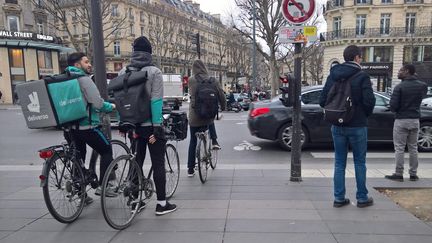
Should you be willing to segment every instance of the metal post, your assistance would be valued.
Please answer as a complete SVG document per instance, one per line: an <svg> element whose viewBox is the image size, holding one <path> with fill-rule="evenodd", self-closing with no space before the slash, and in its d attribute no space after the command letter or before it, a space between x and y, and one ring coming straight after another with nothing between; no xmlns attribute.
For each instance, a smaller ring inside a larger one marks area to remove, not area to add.
<svg viewBox="0 0 432 243"><path fill-rule="evenodd" d="M95 70L94 72L96 84L103 99L106 100L108 99L106 72L105 56L104 47L103 28L102 24L101 7L100 0L91 0L91 30L93 38L93 64ZM102 126L103 131L110 139L111 137L110 120L108 115L104 113L101 113Z"/></svg>
<svg viewBox="0 0 432 243"><path fill-rule="evenodd" d="M294 87L294 93L293 116L292 122L293 128L293 132L291 146L291 174L290 181L294 181L297 182L302 181L301 174L301 123L300 119L301 111L301 101L300 103L301 88L301 43L295 43L294 66L294 74L295 78Z"/></svg>
<svg viewBox="0 0 432 243"><path fill-rule="evenodd" d="M253 74L252 72L253 80L253 87L251 87L251 90L254 86L256 89L257 82L256 77L257 77L256 73L257 69L256 64L256 9L255 0L253 0Z"/></svg>

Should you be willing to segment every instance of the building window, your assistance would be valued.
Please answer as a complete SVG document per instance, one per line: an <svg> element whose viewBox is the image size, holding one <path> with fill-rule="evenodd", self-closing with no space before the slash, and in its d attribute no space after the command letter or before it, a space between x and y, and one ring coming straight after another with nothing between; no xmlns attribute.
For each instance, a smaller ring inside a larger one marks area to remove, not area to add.
<svg viewBox="0 0 432 243"><path fill-rule="evenodd" d="M383 35L388 35L390 31L390 24L391 14L381 14L380 27L380 33Z"/></svg>
<svg viewBox="0 0 432 243"><path fill-rule="evenodd" d="M18 4L18 0L6 0L5 2L7 3Z"/></svg>
<svg viewBox="0 0 432 243"><path fill-rule="evenodd" d="M73 34L76 35L78 34L77 27L76 25L73 25Z"/></svg>
<svg viewBox="0 0 432 243"><path fill-rule="evenodd" d="M369 0L355 0L357 6L358 5L365 4L371 1Z"/></svg>
<svg viewBox="0 0 432 243"><path fill-rule="evenodd" d="M357 15L356 22L356 35L363 35L365 34L366 24L366 15Z"/></svg>
<svg viewBox="0 0 432 243"><path fill-rule="evenodd" d="M374 62L392 62L393 60L393 47L387 46L383 46L377 47L379 46L375 47L374 48Z"/></svg>
<svg viewBox="0 0 432 243"><path fill-rule="evenodd" d="M119 72L123 67L123 63L119 62L114 62L114 70L115 72Z"/></svg>
<svg viewBox="0 0 432 243"><path fill-rule="evenodd" d="M424 46L424 56L423 60L424 62L429 61L427 62L432 62L432 46Z"/></svg>
<svg viewBox="0 0 432 243"><path fill-rule="evenodd" d="M333 24L334 26L333 25L335 36L336 37L340 37L341 33L341 17L339 16L340 17L335 17L333 20Z"/></svg>
<svg viewBox="0 0 432 243"><path fill-rule="evenodd" d="M121 52L120 47L120 43L119 41L115 41L114 44L114 55L116 56L120 56L120 50Z"/></svg>
<svg viewBox="0 0 432 243"><path fill-rule="evenodd" d="M403 57L404 63L409 63L421 61L421 50L420 46L405 46L404 49L404 59Z"/></svg>
<svg viewBox="0 0 432 243"><path fill-rule="evenodd" d="M10 49L8 50L9 54L9 60L11 73L10 77L12 89L13 97L13 101L15 104L18 100L18 98L15 89L16 85L26 82L24 63L23 49Z"/></svg>
<svg viewBox="0 0 432 243"><path fill-rule="evenodd" d="M42 22L38 22L37 25L37 27L38 33L43 35L45 33L44 30L44 24Z"/></svg>
<svg viewBox="0 0 432 243"><path fill-rule="evenodd" d="M140 27L140 33L141 35L139 36L144 36L144 27Z"/></svg>
<svg viewBox="0 0 432 243"><path fill-rule="evenodd" d="M15 32L20 31L19 24L19 18L16 16L8 16L7 19L9 30L10 31Z"/></svg>
<svg viewBox="0 0 432 243"><path fill-rule="evenodd" d="M112 4L111 7L111 16L115 17L119 16L118 7L118 5L116 4Z"/></svg>
<svg viewBox="0 0 432 243"><path fill-rule="evenodd" d="M407 13L406 16L406 33L414 33L415 31L415 25L416 17L416 13Z"/></svg>
<svg viewBox="0 0 432 243"><path fill-rule="evenodd" d="M385 4L389 4L393 2L393 0L381 0L381 3Z"/></svg>
<svg viewBox="0 0 432 243"><path fill-rule="evenodd" d="M128 12L129 19L133 20L134 19L133 10L134 9L130 8L129 7Z"/></svg>
<svg viewBox="0 0 432 243"><path fill-rule="evenodd" d="M140 14L140 22L144 22L145 20L145 16L143 11L141 11Z"/></svg>
<svg viewBox="0 0 432 243"><path fill-rule="evenodd" d="M52 61L52 55L51 51L38 50L37 53L38 61L38 65L40 69L51 69L53 68Z"/></svg>
<svg viewBox="0 0 432 243"><path fill-rule="evenodd" d="M134 32L134 26L132 23L130 26L130 34L132 35L136 34Z"/></svg>

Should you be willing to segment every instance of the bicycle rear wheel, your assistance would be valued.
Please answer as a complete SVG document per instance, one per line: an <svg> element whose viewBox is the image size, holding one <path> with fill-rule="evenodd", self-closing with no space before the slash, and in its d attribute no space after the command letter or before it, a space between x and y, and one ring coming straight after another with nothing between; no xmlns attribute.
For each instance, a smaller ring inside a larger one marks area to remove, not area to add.
<svg viewBox="0 0 432 243"><path fill-rule="evenodd" d="M101 200L102 212L107 223L113 228L119 230L125 229L129 226L136 215L139 207L135 207L140 202L142 197L143 179L142 171L135 159L128 155L121 155L111 162L107 170L102 183ZM115 173L115 180L109 180L109 176L111 173Z"/></svg>
<svg viewBox="0 0 432 243"><path fill-rule="evenodd" d="M170 144L166 144L165 160L166 182L166 198L168 199L172 197L175 192L179 182L180 170L180 163L178 153L174 145Z"/></svg>
<svg viewBox="0 0 432 243"><path fill-rule="evenodd" d="M45 183L43 186L43 194L46 205L51 215L58 221L62 223L71 223L77 219L81 213L84 207L84 200L86 196L85 188L86 188L84 176L83 172L78 163L68 160L63 153L55 153L46 163L43 174L46 175Z"/></svg>
<svg viewBox="0 0 432 243"><path fill-rule="evenodd" d="M111 141L112 148L113 154L113 160L121 155L126 155L131 154L130 148L123 142L119 140L114 139L112 140Z"/></svg>
<svg viewBox="0 0 432 243"><path fill-rule="evenodd" d="M199 176L202 183L205 183L207 178L207 174L209 166L208 160L206 154L206 147L204 142L202 139L198 139L196 154L198 166Z"/></svg>

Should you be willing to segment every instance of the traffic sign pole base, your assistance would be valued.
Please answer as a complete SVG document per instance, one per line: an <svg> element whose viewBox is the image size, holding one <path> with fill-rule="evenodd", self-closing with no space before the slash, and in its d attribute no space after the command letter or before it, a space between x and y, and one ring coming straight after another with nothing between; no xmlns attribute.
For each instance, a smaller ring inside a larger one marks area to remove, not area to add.
<svg viewBox="0 0 432 243"><path fill-rule="evenodd" d="M290 181L295 182L301 182L302 180L302 178L300 177L295 177L291 176L290 179Z"/></svg>

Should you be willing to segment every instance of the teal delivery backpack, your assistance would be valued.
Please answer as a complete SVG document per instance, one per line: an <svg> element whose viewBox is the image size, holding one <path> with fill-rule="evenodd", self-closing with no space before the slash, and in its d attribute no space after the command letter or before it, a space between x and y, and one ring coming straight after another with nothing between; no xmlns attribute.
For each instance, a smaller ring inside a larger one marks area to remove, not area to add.
<svg viewBox="0 0 432 243"><path fill-rule="evenodd" d="M82 94L79 83L78 78L84 75L66 72L62 74L46 77L42 80L30 81L17 86L17 93L27 126L32 129L62 126L68 123L75 123L80 120L88 117L87 106Z"/></svg>

